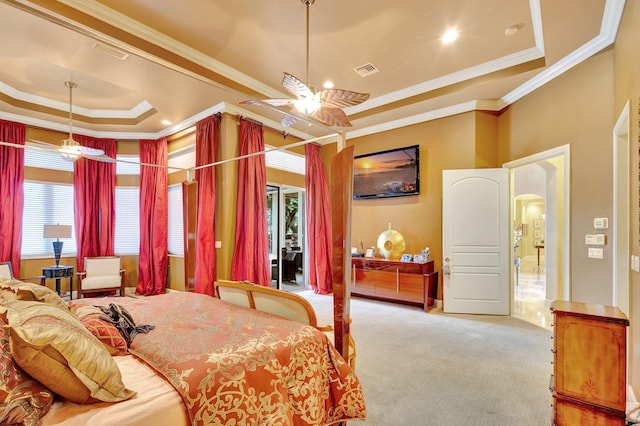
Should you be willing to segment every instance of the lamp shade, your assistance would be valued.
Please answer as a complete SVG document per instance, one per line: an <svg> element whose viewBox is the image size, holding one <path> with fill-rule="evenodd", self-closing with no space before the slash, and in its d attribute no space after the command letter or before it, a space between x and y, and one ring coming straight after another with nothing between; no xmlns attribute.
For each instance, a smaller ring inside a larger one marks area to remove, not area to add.
<svg viewBox="0 0 640 426"><path fill-rule="evenodd" d="M72 230L72 226L70 225L50 224L52 225L44 225L44 231L43 238L55 238L57 239L62 238L71 238Z"/></svg>

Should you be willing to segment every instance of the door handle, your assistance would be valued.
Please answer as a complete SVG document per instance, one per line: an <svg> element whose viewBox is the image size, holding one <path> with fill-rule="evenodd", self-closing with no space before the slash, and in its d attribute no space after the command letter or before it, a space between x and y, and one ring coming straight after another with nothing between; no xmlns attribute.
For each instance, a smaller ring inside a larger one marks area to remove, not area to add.
<svg viewBox="0 0 640 426"><path fill-rule="evenodd" d="M450 260L447 256L447 258L445 258L445 262L443 266L443 274L448 277L449 277L451 273L450 266Z"/></svg>

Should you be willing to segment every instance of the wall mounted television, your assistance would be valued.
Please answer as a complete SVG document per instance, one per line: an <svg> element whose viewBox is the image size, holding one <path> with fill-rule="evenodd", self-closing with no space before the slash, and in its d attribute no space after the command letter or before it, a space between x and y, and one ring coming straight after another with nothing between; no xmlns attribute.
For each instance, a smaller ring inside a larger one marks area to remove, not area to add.
<svg viewBox="0 0 640 426"><path fill-rule="evenodd" d="M354 156L354 179L353 200L363 199L382 198L415 195L419 194L419 145L404 147L362 155Z"/></svg>

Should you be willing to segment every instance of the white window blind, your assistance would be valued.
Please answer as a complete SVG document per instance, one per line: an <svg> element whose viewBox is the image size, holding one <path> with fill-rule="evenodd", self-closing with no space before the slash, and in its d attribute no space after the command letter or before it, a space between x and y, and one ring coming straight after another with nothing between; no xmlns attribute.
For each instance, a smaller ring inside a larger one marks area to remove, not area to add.
<svg viewBox="0 0 640 426"><path fill-rule="evenodd" d="M139 254L140 240L139 187L116 187L116 216L115 239L114 247L116 254L122 255L125 254Z"/></svg>
<svg viewBox="0 0 640 426"><path fill-rule="evenodd" d="M21 255L26 256L49 255L53 258L53 249L52 245L53 239L43 239L44 224L59 224L72 226L72 238L62 240L63 246L62 256L75 255L76 249L74 219L74 204L73 185L25 181L23 186L24 190L24 200L23 223Z"/></svg>
<svg viewBox="0 0 640 426"><path fill-rule="evenodd" d="M182 184L169 186L168 191L168 250L169 254L184 256L183 227L182 192Z"/></svg>

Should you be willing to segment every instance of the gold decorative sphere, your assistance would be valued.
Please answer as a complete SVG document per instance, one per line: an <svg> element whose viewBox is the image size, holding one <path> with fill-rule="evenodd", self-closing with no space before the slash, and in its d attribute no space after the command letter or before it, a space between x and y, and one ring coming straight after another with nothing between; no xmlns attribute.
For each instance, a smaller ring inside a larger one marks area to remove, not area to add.
<svg viewBox="0 0 640 426"><path fill-rule="evenodd" d="M389 228L380 234L377 240L377 247L379 252L385 259L392 260L396 260L400 259L406 248L405 241L402 235L397 231L391 229L391 225L389 222Z"/></svg>

